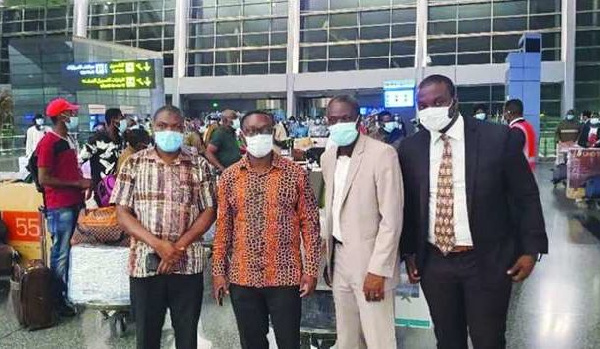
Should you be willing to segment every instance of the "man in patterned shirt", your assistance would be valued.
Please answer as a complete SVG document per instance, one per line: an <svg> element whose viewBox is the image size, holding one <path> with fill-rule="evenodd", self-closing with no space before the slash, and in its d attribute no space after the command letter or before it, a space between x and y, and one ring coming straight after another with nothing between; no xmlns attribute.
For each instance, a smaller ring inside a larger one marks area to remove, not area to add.
<svg viewBox="0 0 600 349"><path fill-rule="evenodd" d="M210 174L210 165L202 158L181 147L183 141L184 119L180 110L169 105L157 110L154 119L154 135L156 146L132 155L119 174L111 200L116 205L119 223L132 238L130 258L130 270L133 304L136 321L137 349L159 349L163 324L167 307L169 308L174 329L177 348L197 348L197 329L203 296L203 259L202 236L214 222L216 216L214 182Z"/></svg>
<svg viewBox="0 0 600 349"><path fill-rule="evenodd" d="M272 322L278 347L288 349L299 348L300 336L301 297L309 296L316 288L321 246L317 203L309 182L307 173L299 166L273 153L274 122L272 116L261 112L251 112L242 117L241 126L246 140L248 155L225 171L219 181L218 225L214 243L213 280L214 295L218 300L230 292L241 340L241 346L245 349L268 349L269 345L266 336L268 332L269 316ZM301 252L301 241L304 248Z"/></svg>
<svg viewBox="0 0 600 349"><path fill-rule="evenodd" d="M82 163L90 161L93 188L95 189L102 180L108 176L116 174L117 164L119 158L124 147L122 136L126 129L127 122L124 118L120 109L113 108L107 110L105 114L106 125L106 130L100 131L91 136L87 143L83 147L80 153L80 158ZM100 205L100 199L95 192L94 197L98 205Z"/></svg>

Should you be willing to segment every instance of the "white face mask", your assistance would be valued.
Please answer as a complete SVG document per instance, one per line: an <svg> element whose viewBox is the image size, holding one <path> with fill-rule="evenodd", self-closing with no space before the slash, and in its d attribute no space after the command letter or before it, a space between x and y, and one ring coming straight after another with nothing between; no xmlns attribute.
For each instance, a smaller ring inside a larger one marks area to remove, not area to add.
<svg viewBox="0 0 600 349"><path fill-rule="evenodd" d="M484 113L476 113L474 117L478 119L483 121L484 120L486 119L486 114Z"/></svg>
<svg viewBox="0 0 600 349"><path fill-rule="evenodd" d="M594 117L596 118L591 118L590 120L590 124L595 125L596 125L600 124L600 118Z"/></svg>
<svg viewBox="0 0 600 349"><path fill-rule="evenodd" d="M449 116L449 112L450 106L445 107L431 107L418 111L417 113L420 124L424 126L428 131L434 131L438 132L448 126L452 120Z"/></svg>
<svg viewBox="0 0 600 349"><path fill-rule="evenodd" d="M268 155L272 151L273 147L273 136L270 134L266 135L261 134L249 137L246 137L247 150L249 154L256 158L262 158Z"/></svg>

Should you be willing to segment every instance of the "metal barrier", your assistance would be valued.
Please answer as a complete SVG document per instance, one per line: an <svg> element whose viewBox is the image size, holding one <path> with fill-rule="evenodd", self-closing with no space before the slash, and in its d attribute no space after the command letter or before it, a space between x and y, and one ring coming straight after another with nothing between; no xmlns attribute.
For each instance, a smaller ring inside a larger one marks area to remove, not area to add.
<svg viewBox="0 0 600 349"><path fill-rule="evenodd" d="M19 135L17 136L0 136L0 154L10 154L23 153L25 150L25 135Z"/></svg>

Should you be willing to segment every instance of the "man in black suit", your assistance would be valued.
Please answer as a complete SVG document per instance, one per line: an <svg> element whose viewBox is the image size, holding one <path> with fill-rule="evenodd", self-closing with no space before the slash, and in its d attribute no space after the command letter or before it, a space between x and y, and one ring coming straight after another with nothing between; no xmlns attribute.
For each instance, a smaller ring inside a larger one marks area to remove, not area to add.
<svg viewBox="0 0 600 349"><path fill-rule="evenodd" d="M405 197L405 218L401 241L401 248L411 283L420 282L430 308L439 349L466 349L468 333L476 349L505 348L506 316L513 282L521 282L530 275L540 254L547 253L548 245L538 188L523 153L523 136L517 131L511 131L508 127L484 122L459 114L455 85L448 77L433 74L420 82L418 94L418 118L424 129L402 143L399 154L404 179Z"/></svg>

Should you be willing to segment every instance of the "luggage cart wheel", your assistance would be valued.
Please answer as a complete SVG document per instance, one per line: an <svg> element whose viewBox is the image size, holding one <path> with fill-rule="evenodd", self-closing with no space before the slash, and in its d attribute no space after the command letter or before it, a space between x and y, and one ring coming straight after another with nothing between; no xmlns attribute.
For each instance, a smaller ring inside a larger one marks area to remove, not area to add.
<svg viewBox="0 0 600 349"><path fill-rule="evenodd" d="M116 319L117 324L116 329L116 333L118 337L123 338L125 335L127 330L127 326L124 318L118 318L120 319Z"/></svg>

